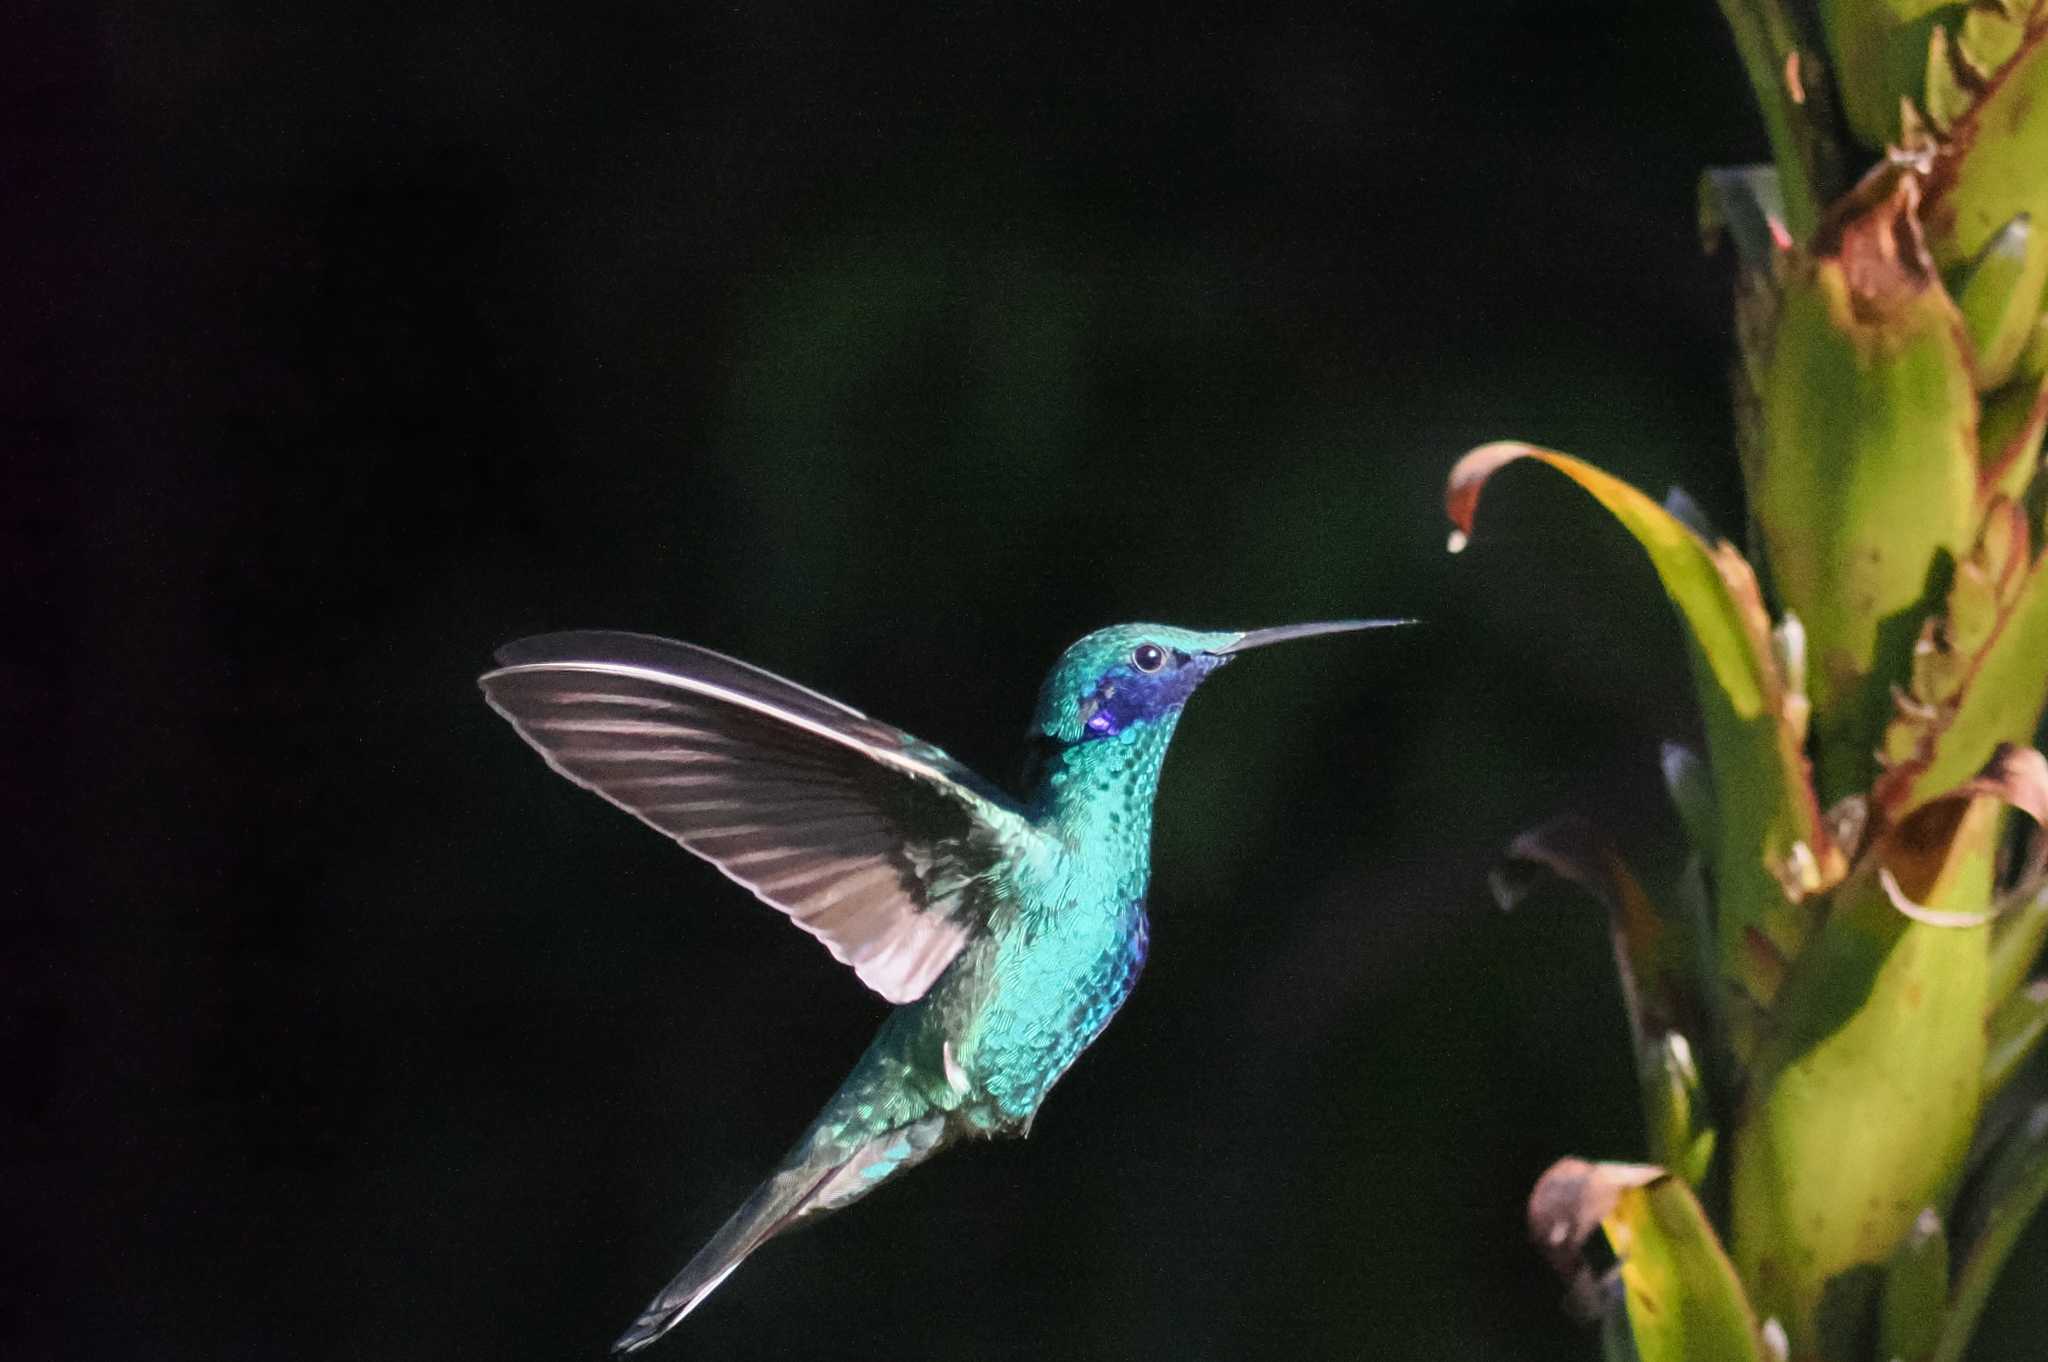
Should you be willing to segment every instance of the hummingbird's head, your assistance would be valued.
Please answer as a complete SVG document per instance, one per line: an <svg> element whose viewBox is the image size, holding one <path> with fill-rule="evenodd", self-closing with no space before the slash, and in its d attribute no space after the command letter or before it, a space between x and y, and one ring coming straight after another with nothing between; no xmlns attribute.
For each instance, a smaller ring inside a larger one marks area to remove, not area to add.
<svg viewBox="0 0 2048 1362"><path fill-rule="evenodd" d="M1152 624L1126 624L1097 630L1068 647L1044 683L1033 725L1034 732L1063 745L1120 737L1134 729L1176 716L1200 683L1229 659L1223 650L1240 635L1227 632L1205 633Z"/></svg>
<svg viewBox="0 0 2048 1362"><path fill-rule="evenodd" d="M1384 620L1317 623L1249 631L1200 632L1153 624L1116 625L1092 632L1067 649L1044 683L1033 725L1034 734L1061 746L1135 736L1149 726L1170 725L1201 682L1245 650L1289 639L1407 622Z"/></svg>

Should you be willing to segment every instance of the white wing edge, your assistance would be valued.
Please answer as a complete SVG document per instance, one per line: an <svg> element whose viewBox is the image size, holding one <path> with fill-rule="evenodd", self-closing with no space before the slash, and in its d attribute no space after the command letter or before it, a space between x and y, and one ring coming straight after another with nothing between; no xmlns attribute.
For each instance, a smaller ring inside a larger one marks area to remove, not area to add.
<svg viewBox="0 0 2048 1362"><path fill-rule="evenodd" d="M602 641L616 641L625 647L662 653L673 652L685 657L692 654L709 657L778 686L786 687L850 718L873 722L867 714L838 700L750 662L704 646L637 631L619 630L568 630L527 636L507 643L496 650L500 666L483 678L514 670L564 666L655 675L671 681L688 682L687 674L639 663L613 662L571 654L561 659L546 658L508 661L504 655L556 640L574 640L595 645Z"/></svg>
<svg viewBox="0 0 2048 1362"><path fill-rule="evenodd" d="M718 860L694 850L639 811L559 764L552 753L528 733L524 723L492 694L488 683L499 677L514 674L569 671L623 676L678 688L732 703L841 745L909 775L949 789L979 815L1007 814L946 774L903 753L881 749L752 697L673 673L612 663L565 661L517 664L492 670L478 678L487 702L543 759L550 768L576 786L599 796L687 850L822 943L835 960L851 968L863 983L892 1004L905 1004L922 996L968 940L968 929L949 922L941 927L955 942L935 968L928 965L910 976L919 984L914 990L886 988L836 943L811 931L783 905ZM886 948L869 961L878 966L900 952L900 943ZM848 709L851 717L867 718Z"/></svg>

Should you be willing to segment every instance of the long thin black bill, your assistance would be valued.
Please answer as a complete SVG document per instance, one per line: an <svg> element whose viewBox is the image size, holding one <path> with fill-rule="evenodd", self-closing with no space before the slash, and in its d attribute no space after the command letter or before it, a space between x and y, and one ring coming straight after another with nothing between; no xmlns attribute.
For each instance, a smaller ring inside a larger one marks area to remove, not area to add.
<svg viewBox="0 0 2048 1362"><path fill-rule="evenodd" d="M1233 642L1212 651L1220 655L1231 655L1276 643L1323 635L1411 625L1418 621L1410 619L1377 619L1315 622L1246 631Z"/></svg>

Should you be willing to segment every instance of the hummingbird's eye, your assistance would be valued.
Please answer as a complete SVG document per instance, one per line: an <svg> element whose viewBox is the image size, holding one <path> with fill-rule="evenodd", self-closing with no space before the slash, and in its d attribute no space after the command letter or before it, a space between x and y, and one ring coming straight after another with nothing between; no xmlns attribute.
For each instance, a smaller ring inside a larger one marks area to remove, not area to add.
<svg viewBox="0 0 2048 1362"><path fill-rule="evenodd" d="M1139 671L1146 673L1156 673L1164 664L1166 655L1160 647L1151 643L1144 643L1133 649L1132 661Z"/></svg>

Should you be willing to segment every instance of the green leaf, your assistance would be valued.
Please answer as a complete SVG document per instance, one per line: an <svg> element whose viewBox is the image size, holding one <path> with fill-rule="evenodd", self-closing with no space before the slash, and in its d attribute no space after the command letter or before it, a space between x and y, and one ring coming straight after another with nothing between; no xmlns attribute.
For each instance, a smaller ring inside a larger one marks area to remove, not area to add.
<svg viewBox="0 0 2048 1362"><path fill-rule="evenodd" d="M1940 1203L1959 1171L1976 1119L1984 1061L1989 891L2003 799L1971 790L1929 806L1888 834L1838 890L1823 930L1787 979L1773 1019L1778 1028L1758 1053L1735 1135L1731 1199L1732 1245L1757 1307L1783 1322L1796 1357L1820 1345L1822 1302L1832 1289L1882 1269L1921 1206Z"/></svg>
<svg viewBox="0 0 2048 1362"><path fill-rule="evenodd" d="M1921 99L1929 121L1944 133L1968 113L1978 97L1980 82L1969 78L1967 64L1958 59L1960 55L1951 45L1947 30L1936 25L1927 36L1924 86Z"/></svg>
<svg viewBox="0 0 2048 1362"><path fill-rule="evenodd" d="M1890 687L1906 679L1916 631L1937 602L1947 566L1967 548L1977 520L1976 395L1957 314L1917 241L1913 215L1918 182L1908 173L1891 173L1863 187L1855 204L1823 228L1817 256L1785 282L1759 392L1763 446L1753 472L1752 498L1776 589L1806 628L1814 660L1812 679L1818 791L1826 803L1863 790L1875 772L1873 754L1891 712Z"/></svg>
<svg viewBox="0 0 2048 1362"><path fill-rule="evenodd" d="M2005 1085L2041 1047L2044 1037L2048 1037L2048 978L2043 978L2010 994L1996 1007L1987 1023L1988 1043L1983 1087L1987 1098L2003 1089Z"/></svg>
<svg viewBox="0 0 2048 1362"><path fill-rule="evenodd" d="M1660 763L1667 790L1693 847L1702 854L1710 854L1718 841L1718 817L1711 777L1698 753L1680 743L1666 742L1660 751Z"/></svg>
<svg viewBox="0 0 2048 1362"><path fill-rule="evenodd" d="M1689 1042L1683 1032L1671 1031L1644 1044L1639 1058L1639 1075L1644 1098L1651 1159L1668 1168L1694 1188L1705 1184L1717 1140L1702 1080Z"/></svg>
<svg viewBox="0 0 2048 1362"><path fill-rule="evenodd" d="M2018 991L2048 939L2048 880L2037 875L2023 879L2010 894L1993 926L1991 953L1990 1001L1997 1004Z"/></svg>
<svg viewBox="0 0 2048 1362"><path fill-rule="evenodd" d="M2018 1125L1987 1176L1981 1230L1971 1244L1955 1284L1951 1308L1931 1362L1961 1362L1971 1336L2007 1258L2031 1218L2048 1197L2048 1102L2034 1107Z"/></svg>
<svg viewBox="0 0 2048 1362"><path fill-rule="evenodd" d="M1954 295L1969 337L1978 390L1988 392L1999 388L2012 377L2041 314L2044 287L2048 287L2048 230L2034 232L2030 218L2021 214L1999 231L1960 277ZM1996 448L1986 441L1987 453Z"/></svg>
<svg viewBox="0 0 2048 1362"><path fill-rule="evenodd" d="M2048 844L2039 825L2048 824L2048 760L2038 750L2002 744L1977 777L1957 789L1957 795L1991 795L2037 823L2015 879L1992 905L1986 1001L1992 1052L1987 1058L1987 1091L2000 1086L2024 1057L2024 1048L2033 1043L2023 1036L2028 1024L2024 1012L2006 1016L2000 1010L2014 999L2048 935ZM1999 1054L2001 1033L2021 1049L2019 1053Z"/></svg>
<svg viewBox="0 0 2048 1362"><path fill-rule="evenodd" d="M1955 9L1950 0L1821 0L1819 7L1847 122L1866 147L1877 148L1899 141L1901 100L1922 98L1930 34L1944 14Z"/></svg>
<svg viewBox="0 0 2048 1362"><path fill-rule="evenodd" d="M1975 258L2008 223L2024 214L2037 223L2048 222L2048 24L2029 34L2013 58L1994 74L1986 91L1966 115L1951 126L1948 137L1929 170L1923 220L1932 257L1945 271Z"/></svg>
<svg viewBox="0 0 2048 1362"><path fill-rule="evenodd" d="M1507 850L1507 862L1537 866L1593 895L1607 909L1614 956L1631 1035L1652 1157L1694 1184L1704 1179L1717 1139L1702 1081L1685 1031L1703 1029L1708 1016L1696 967L1703 954L1695 933L1700 925L1688 913L1667 913L1647 895L1608 835L1587 820L1567 816L1516 837ZM1502 867L1492 877L1495 895L1505 909L1515 907L1529 887Z"/></svg>
<svg viewBox="0 0 2048 1362"><path fill-rule="evenodd" d="M2044 429L2048 429L2048 372L2039 371L2048 368L2048 318L2035 323L2035 337L2018 362L2016 380L1985 398L1979 438L1984 485L1993 496L2004 496L2016 502L2026 501L2040 468ZM2031 352L2036 348L2043 352L2038 362Z"/></svg>
<svg viewBox="0 0 2048 1362"><path fill-rule="evenodd" d="M1604 1233L1618 1263L1615 1267L1636 1356L1643 1362L1764 1362L1757 1322L1728 1258L1696 1198L1684 1182L1651 1165L1594 1164L1571 1158L1559 1160L1539 1180L1528 1203L1531 1235L1580 1301L1603 1305L1608 1297L1585 1263L1582 1250L1596 1227Z"/></svg>
<svg viewBox="0 0 2048 1362"><path fill-rule="evenodd" d="M1998 0L1980 0L1966 11L1956 37L1956 46L1962 60L1984 79L1994 74L2016 54L2025 36L2025 20L2007 12L2007 7Z"/></svg>
<svg viewBox="0 0 2048 1362"><path fill-rule="evenodd" d="M1719 0L1763 119L1780 177L1786 222L1795 240L1804 240L1818 222L1821 206L1833 198L1842 183L1841 152L1831 135L1833 92L1818 44L1779 0Z"/></svg>
<svg viewBox="0 0 2048 1362"><path fill-rule="evenodd" d="M1602 1362L1641 1362L1629 1325L1626 1308L1610 1311L1603 1319L1601 1324Z"/></svg>
<svg viewBox="0 0 2048 1362"><path fill-rule="evenodd" d="M1986 512L1977 545L1954 573L1942 618L1922 631L1905 697L1881 741L1885 770L1872 793L1875 803L1892 819L1902 818L1970 778L2001 746L2027 743L2038 725L2048 693L2048 551L2030 560L2030 534L2023 510L2012 502L1999 500Z"/></svg>
<svg viewBox="0 0 2048 1362"><path fill-rule="evenodd" d="M1678 1027L1693 1025L1698 1014L1697 987L1690 971L1698 952L1690 937L1691 923L1681 915L1666 914L1646 893L1607 833L1585 819L1566 816L1519 835L1506 850L1507 861L1540 867L1591 894L1607 908L1615 962L1634 1043L1639 1051ZM1492 877L1496 897L1504 908L1514 908L1528 887L1507 875L1505 866Z"/></svg>
<svg viewBox="0 0 2048 1362"><path fill-rule="evenodd" d="M1930 1205L1922 1211L1893 1255L1887 1271L1879 1325L1879 1357L1904 1362L1920 1362L1934 1350L1947 1307L1949 1266L1948 1241L1940 1214Z"/></svg>
<svg viewBox="0 0 2048 1362"><path fill-rule="evenodd" d="M1724 541L1712 546L1640 491L1576 458L1520 443L1502 442L1471 451L1454 466L1446 492L1446 510L1457 529L1454 548L1471 532L1481 491L1492 474L1510 462L1530 458L1561 472L1601 503L1639 541L1687 626L1696 695L1703 711L1713 781L1719 791L1716 844L1708 856L1716 887L1716 954L1723 976L1757 1007L1768 1006L1785 962L1796 957L1811 931L1810 915L1798 901L1841 878L1846 866L1819 814L1795 726L1787 717L1789 696L1774 659L1770 625L1754 575L1741 555ZM1729 1019L1734 1050L1747 1054L1759 1019L1752 1011Z"/></svg>

